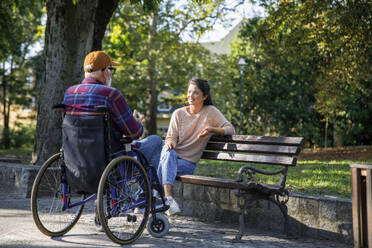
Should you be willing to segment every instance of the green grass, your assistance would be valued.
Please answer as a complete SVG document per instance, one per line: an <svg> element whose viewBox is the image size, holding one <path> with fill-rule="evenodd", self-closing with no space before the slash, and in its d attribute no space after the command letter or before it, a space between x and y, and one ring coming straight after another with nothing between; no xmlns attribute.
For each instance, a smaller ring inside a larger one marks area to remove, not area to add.
<svg viewBox="0 0 372 248"><path fill-rule="evenodd" d="M293 167L289 167L286 184L288 191L297 192L315 195L326 195L337 196L347 198L351 198L350 168L349 165L354 163L371 164L372 161L346 160L333 160L329 161L309 160L304 161L298 161L297 166ZM241 163L201 160L198 164L195 173L197 175L209 176L222 178L237 179L239 168L248 163ZM278 183L280 176L269 177L267 176L259 176L256 180L266 183ZM252 165L257 168L272 171L281 168L268 165Z"/></svg>
<svg viewBox="0 0 372 248"><path fill-rule="evenodd" d="M20 148L4 149L0 149L0 157L19 158L23 160L24 161L31 161L32 153L33 150L32 147L27 147L29 148Z"/></svg>

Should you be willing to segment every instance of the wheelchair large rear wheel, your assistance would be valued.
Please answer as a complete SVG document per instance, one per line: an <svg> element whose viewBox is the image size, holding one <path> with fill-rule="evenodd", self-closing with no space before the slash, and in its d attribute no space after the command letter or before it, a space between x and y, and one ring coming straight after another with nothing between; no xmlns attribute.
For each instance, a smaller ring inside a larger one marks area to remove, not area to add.
<svg viewBox="0 0 372 248"><path fill-rule="evenodd" d="M64 209L64 205L63 200L68 201L72 204L84 199L84 195L74 195L69 193L65 199L62 192L63 185L62 180L62 169L60 168L64 166L63 158L60 152L51 157L43 164L38 173L33 184L31 196L31 210L34 221L39 230L46 235L54 237L61 236L68 232L76 224L80 217L84 208L84 205L79 205L75 207ZM69 186L66 191L70 191Z"/></svg>
<svg viewBox="0 0 372 248"><path fill-rule="evenodd" d="M121 156L111 161L103 173L99 183L97 199L98 203L98 213L100 222L107 236L114 242L122 245L132 243L140 237L147 224L151 206L151 194L149 180L146 172L143 166L134 158L127 156Z"/></svg>

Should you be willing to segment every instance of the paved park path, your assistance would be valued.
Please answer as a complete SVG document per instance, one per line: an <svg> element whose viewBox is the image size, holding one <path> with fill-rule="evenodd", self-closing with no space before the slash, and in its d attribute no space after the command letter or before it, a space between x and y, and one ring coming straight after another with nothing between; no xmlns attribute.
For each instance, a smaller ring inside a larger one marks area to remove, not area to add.
<svg viewBox="0 0 372 248"><path fill-rule="evenodd" d="M229 225L222 223L206 223L199 220L188 217L180 216L169 218L171 226L169 234L162 238L154 238L148 234L146 229L142 235L134 244L128 245L125 247L180 247L184 248L189 247L245 247L272 248L276 247L325 248L333 247L337 248L352 247L349 245L323 240L317 240L304 238L288 239L282 234L269 232L256 229L247 230L247 235L243 237L242 241L238 243L231 242L237 231L237 225ZM68 233L62 237L56 238L51 238L44 235L37 229L33 221L30 210L30 200L17 196L8 196L4 193L0 193L0 247L18 248L25 247L37 248L44 247L120 247L108 239L104 233L97 232L94 227L92 213L89 211L83 215L76 226Z"/></svg>

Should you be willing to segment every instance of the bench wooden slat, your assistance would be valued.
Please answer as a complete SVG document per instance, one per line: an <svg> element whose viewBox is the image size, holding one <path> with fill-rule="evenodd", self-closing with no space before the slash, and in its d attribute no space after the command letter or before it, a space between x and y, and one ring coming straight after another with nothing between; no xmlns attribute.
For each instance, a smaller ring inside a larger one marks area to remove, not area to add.
<svg viewBox="0 0 372 248"><path fill-rule="evenodd" d="M177 176L177 181L178 180L184 183L188 183L206 186L209 186L221 188L237 189L248 190L257 187L258 183L254 182L248 183L241 183L234 181L236 180L229 179L217 178L204 176L192 175L179 175L181 176ZM280 189L281 188L277 185L269 184L259 184L261 185L269 190L275 191L279 191Z"/></svg>
<svg viewBox="0 0 372 248"><path fill-rule="evenodd" d="M222 188L236 189L237 188L242 189L246 189L243 185L235 181L230 179L226 179L210 177L194 175L179 175L181 176L177 176L177 179L185 183L189 183L207 186L212 186Z"/></svg>
<svg viewBox="0 0 372 248"><path fill-rule="evenodd" d="M220 143L222 142L217 143L215 142L209 142L206 147L205 150L227 151L236 152L262 153L274 154L287 155L298 155L301 149L299 147L293 146L289 146L267 145L245 144Z"/></svg>
<svg viewBox="0 0 372 248"><path fill-rule="evenodd" d="M227 161L246 162L275 165L294 166L296 165L297 159L292 157L281 156L261 155L239 154L229 153L204 151L202 155L202 159L219 160Z"/></svg>
<svg viewBox="0 0 372 248"><path fill-rule="evenodd" d="M215 135L211 137L210 141L223 142L241 143L250 144L259 144L278 145L299 146L303 145L305 141L303 137L283 137L277 136L279 137L265 136L243 135Z"/></svg>

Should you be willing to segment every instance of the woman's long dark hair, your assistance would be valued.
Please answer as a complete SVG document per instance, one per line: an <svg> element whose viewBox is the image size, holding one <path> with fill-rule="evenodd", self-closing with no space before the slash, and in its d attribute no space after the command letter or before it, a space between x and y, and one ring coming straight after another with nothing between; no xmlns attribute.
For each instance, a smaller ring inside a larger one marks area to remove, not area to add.
<svg viewBox="0 0 372 248"><path fill-rule="evenodd" d="M210 87L207 80L201 78L195 77L194 77L188 81L188 87L192 84L196 85L202 92L203 94L203 96L207 96L203 103L205 105L213 105L213 104L210 93ZM188 103L185 105L189 105Z"/></svg>

